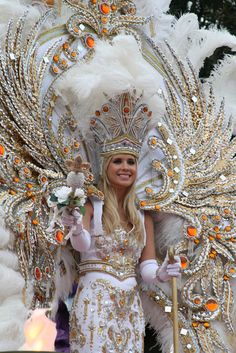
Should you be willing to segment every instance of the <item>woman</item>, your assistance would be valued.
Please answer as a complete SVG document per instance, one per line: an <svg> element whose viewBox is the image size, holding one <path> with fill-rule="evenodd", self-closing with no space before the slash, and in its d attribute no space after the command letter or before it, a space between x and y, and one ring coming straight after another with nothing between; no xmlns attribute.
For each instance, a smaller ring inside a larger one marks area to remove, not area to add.
<svg viewBox="0 0 236 353"><path fill-rule="evenodd" d="M137 157L131 153L115 153L104 157L101 178L99 185L100 189L104 191L105 202L90 200L86 203L86 211L81 224L79 211L75 210L72 216L67 213L62 217L63 224L69 226L76 225L76 229L71 238L72 247L81 252L80 275L78 287L71 314L70 325L70 338L71 352L87 353L91 352L108 353L139 353L143 352L144 318L136 280L136 271L138 266L143 280L148 282L167 281L173 276L180 276L180 260L169 266L167 258L159 269L157 264L155 250L153 224L151 216L147 213L143 214L136 210L134 186L137 174Z"/></svg>

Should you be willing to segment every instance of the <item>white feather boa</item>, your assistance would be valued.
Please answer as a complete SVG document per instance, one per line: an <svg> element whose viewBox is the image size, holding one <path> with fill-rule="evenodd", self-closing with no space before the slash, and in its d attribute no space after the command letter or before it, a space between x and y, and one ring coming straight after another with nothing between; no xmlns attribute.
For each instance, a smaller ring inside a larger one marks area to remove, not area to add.
<svg viewBox="0 0 236 353"><path fill-rule="evenodd" d="M17 256L11 251L7 249L10 242L10 234L4 227L2 223L0 225L0 319L0 351L15 350L19 348L24 341L23 327L27 316L27 310L23 303L23 290L25 283L23 278L19 272Z"/></svg>
<svg viewBox="0 0 236 353"><path fill-rule="evenodd" d="M99 41L97 44L95 56L91 62L84 64L76 64L57 81L55 87L56 93L61 96L65 104L69 104L77 119L81 130L85 134L89 126L89 116L93 115L96 109L99 109L107 100L105 93L111 97L126 90L136 89L138 94L144 93L143 98L153 111L153 116L159 116L163 114L164 110L163 102L156 93L161 86L164 79L143 59L137 43L134 37L126 35L119 35L113 39L112 43Z"/></svg>

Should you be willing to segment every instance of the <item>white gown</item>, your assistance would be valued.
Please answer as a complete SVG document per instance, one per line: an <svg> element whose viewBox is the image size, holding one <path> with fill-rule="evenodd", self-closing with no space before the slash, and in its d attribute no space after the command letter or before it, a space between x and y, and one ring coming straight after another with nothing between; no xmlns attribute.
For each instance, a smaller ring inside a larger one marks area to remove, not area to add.
<svg viewBox="0 0 236 353"><path fill-rule="evenodd" d="M77 292L72 307L70 322L70 344L72 353L143 353L143 342L145 325L142 307L137 285L135 270L144 245L140 245L135 238L133 230L127 232L122 229L118 229L111 235L102 235L102 228L101 224L102 210L103 205L101 201L96 201L93 203L94 209L94 217L91 228L92 244L89 250L85 253L81 253L80 276Z"/></svg>

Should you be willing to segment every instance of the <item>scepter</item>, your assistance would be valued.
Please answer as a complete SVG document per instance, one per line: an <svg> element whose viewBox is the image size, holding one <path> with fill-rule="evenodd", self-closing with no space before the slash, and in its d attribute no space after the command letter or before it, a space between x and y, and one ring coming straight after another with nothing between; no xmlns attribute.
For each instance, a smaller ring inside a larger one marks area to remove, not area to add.
<svg viewBox="0 0 236 353"><path fill-rule="evenodd" d="M174 349L174 353L179 353L179 338L178 319L178 308L177 289L177 281L176 277L172 277L172 298L173 318L173 339ZM174 250L173 246L171 246L168 251L169 259L169 263L173 263L172 264L175 262L174 255Z"/></svg>

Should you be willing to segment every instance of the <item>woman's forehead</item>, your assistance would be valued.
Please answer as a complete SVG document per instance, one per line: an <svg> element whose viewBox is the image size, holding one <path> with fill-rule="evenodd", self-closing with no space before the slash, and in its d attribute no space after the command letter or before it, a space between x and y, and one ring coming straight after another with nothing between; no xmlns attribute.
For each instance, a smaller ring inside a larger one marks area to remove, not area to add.
<svg viewBox="0 0 236 353"><path fill-rule="evenodd" d="M130 154L118 153L120 154L116 154L112 156L112 160L117 158L126 159L135 159L136 161L136 157L134 155Z"/></svg>

